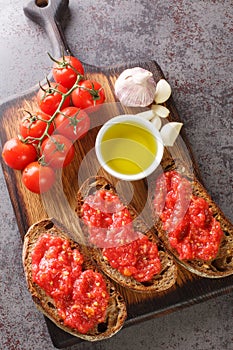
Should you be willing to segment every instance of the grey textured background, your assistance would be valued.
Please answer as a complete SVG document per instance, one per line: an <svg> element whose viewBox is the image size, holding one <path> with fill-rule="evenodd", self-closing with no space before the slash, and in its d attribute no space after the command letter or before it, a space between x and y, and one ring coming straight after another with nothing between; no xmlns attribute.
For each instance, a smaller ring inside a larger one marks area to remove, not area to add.
<svg viewBox="0 0 233 350"><path fill-rule="evenodd" d="M70 13L66 18L66 26L65 33L70 47L82 61L99 66L113 65L133 61L154 59L158 62L171 85L176 106L185 125L185 129L199 165L206 187L228 217L233 221L232 206L233 167L232 162L233 136L232 138L233 74L233 5L232 0L186 0L169 1L165 0L152 1L144 0L123 1L117 0L70 0ZM232 293L225 295L188 308L123 330L111 339L97 344L83 343L71 349L132 350L136 348L165 350L233 350L233 310ZM22 245L16 222L3 176L0 171L0 320L0 349L15 350L51 350L53 347L42 315L37 312L27 291L21 263L21 251ZM0 1L0 99L3 100L27 89L34 85L48 73L51 64L47 56L47 51L51 52L51 45L44 31L25 17L21 8L26 1L16 0Z"/></svg>

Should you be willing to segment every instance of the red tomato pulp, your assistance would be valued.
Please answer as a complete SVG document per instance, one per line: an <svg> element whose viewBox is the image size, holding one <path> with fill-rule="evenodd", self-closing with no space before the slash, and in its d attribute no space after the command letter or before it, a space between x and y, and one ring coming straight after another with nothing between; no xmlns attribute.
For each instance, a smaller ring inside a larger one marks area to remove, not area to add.
<svg viewBox="0 0 233 350"><path fill-rule="evenodd" d="M68 240L45 233L37 242L32 253L32 275L33 281L41 287L48 295L54 299L59 315L62 319L65 325L78 330L81 333L85 334L95 325L105 320L107 305L108 307L109 296L105 282L101 274L92 270L88 270L82 271L83 257L77 249L72 249Z"/></svg>
<svg viewBox="0 0 233 350"><path fill-rule="evenodd" d="M191 183L185 178L175 171L171 171L164 174L158 178L156 185L154 201L154 207L155 211L162 221L163 228L167 233L171 246L177 250L180 259L198 259L208 261L216 257L223 234L219 222L214 218L210 207L205 199L196 196L192 194L192 190Z"/></svg>
<svg viewBox="0 0 233 350"><path fill-rule="evenodd" d="M118 270L122 275L131 276L137 280L143 282L151 280L154 275L160 272L161 265L156 244L151 242L147 237L141 233L134 230L132 218L128 209L121 202L118 196L107 190L99 190L94 194L88 196L85 200L81 211L81 215L84 222L88 227L89 233L89 241L93 244L103 249L102 253L112 267Z"/></svg>

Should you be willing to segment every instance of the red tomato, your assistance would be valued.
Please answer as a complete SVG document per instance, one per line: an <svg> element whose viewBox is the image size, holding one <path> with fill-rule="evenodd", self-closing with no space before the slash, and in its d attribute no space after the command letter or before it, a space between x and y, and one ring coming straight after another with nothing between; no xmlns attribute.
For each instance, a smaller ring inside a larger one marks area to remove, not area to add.
<svg viewBox="0 0 233 350"><path fill-rule="evenodd" d="M44 157L44 161L50 166L57 169L62 168L68 165L73 159L75 154L75 150L73 145L71 141L62 135L57 134L43 141L41 146L42 154Z"/></svg>
<svg viewBox="0 0 233 350"><path fill-rule="evenodd" d="M85 136L85 135L88 131L90 127L90 119L88 115L82 110L76 107L67 107L64 109L62 109L61 113L56 116L55 120L56 132L63 135L69 139L73 141L74 141L81 138Z"/></svg>
<svg viewBox="0 0 233 350"><path fill-rule="evenodd" d="M55 81L61 84L65 87L69 89L75 84L78 75L84 75L84 69L82 64L76 57L70 56L65 56L56 61L55 60L54 66L52 71L53 75Z"/></svg>
<svg viewBox="0 0 233 350"><path fill-rule="evenodd" d="M22 179L23 183L26 187L28 189L32 192L37 193L37 194L46 192L51 188L55 181L55 175L54 170L50 167L41 165L37 161L31 163L27 165L23 171L22 175Z"/></svg>
<svg viewBox="0 0 233 350"><path fill-rule="evenodd" d="M84 109L90 107L96 106L102 104L105 100L105 93L103 88L98 82L90 80L84 80L79 83L79 87L74 90L71 94L71 97L73 105L79 108Z"/></svg>
<svg viewBox="0 0 233 350"><path fill-rule="evenodd" d="M2 156L6 164L13 169L22 170L30 163L37 159L37 152L34 146L30 144L27 144L22 142L17 138L13 138L9 140L4 144L4 145L2 153Z"/></svg>
<svg viewBox="0 0 233 350"><path fill-rule="evenodd" d="M63 94L67 93L68 89L60 84L58 83L50 82L49 85L47 84L40 88L37 94L37 102L40 109L45 113L52 116L57 109L62 99L62 94ZM67 96L64 100L63 105L62 103L62 108L69 106L70 102L70 96Z"/></svg>
<svg viewBox="0 0 233 350"><path fill-rule="evenodd" d="M23 138L26 139L27 137L35 143L38 143L39 140L33 140L34 138L38 139L42 137L46 129L48 124L47 121L49 121L51 117L51 116L48 115L40 111L38 111L31 114L29 113L22 118L20 125L20 132ZM53 123L51 123L47 131L47 133L51 135L54 131L54 127Z"/></svg>

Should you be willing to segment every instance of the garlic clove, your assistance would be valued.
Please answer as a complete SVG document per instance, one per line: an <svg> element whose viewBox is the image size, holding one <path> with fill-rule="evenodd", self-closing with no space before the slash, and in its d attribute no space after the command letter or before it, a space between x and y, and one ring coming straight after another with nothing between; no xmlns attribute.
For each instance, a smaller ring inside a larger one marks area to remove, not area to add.
<svg viewBox="0 0 233 350"><path fill-rule="evenodd" d="M142 112L136 114L136 116L150 121L153 117L154 119L155 113L152 109L150 110L149 110Z"/></svg>
<svg viewBox="0 0 233 350"><path fill-rule="evenodd" d="M160 130L162 123L160 117L158 115L154 116L151 120L151 123L158 129L156 130Z"/></svg>
<svg viewBox="0 0 233 350"><path fill-rule="evenodd" d="M127 69L120 74L115 83L115 95L123 105L133 107L145 107L149 105L153 102L155 94L156 88L156 84L154 80L151 72L140 67L136 67L129 69Z"/></svg>
<svg viewBox="0 0 233 350"><path fill-rule="evenodd" d="M157 84L155 93L154 100L157 104L162 103L163 103L168 100L171 94L171 87L168 82L164 79L160 79Z"/></svg>
<svg viewBox="0 0 233 350"><path fill-rule="evenodd" d="M160 105L152 105L152 109L156 114L157 115L161 118L167 118L170 112L169 109L164 106Z"/></svg>
<svg viewBox="0 0 233 350"><path fill-rule="evenodd" d="M181 128L183 125L183 123L175 122L170 122L166 124L165 124L160 131L161 137L165 146L173 146L180 132Z"/></svg>

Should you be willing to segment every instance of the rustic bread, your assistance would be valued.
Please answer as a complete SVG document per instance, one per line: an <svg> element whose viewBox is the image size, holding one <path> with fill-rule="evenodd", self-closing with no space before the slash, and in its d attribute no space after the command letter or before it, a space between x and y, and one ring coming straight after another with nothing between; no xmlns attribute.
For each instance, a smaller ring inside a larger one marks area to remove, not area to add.
<svg viewBox="0 0 233 350"><path fill-rule="evenodd" d="M159 274L155 275L150 281L144 282L138 282L132 277L124 276L117 270L111 267L107 260L103 258L102 251L100 248L92 247L92 255L97 264L106 275L116 282L124 287L131 289L138 292L159 292L167 290L175 284L177 277L177 267L171 255L165 251L161 243L157 238L153 231L155 229L149 229L143 220L138 215L135 209L131 206L127 206L134 221L134 225L137 230L148 236L149 239L157 244L162 268ZM77 194L77 204L76 211L79 217L81 217L81 209L85 198L100 189L104 189L112 192L116 194L116 191L113 185L105 178L100 176L88 178L82 185ZM88 227L80 219L82 228L86 238L88 237ZM121 198L123 204L125 200Z"/></svg>
<svg viewBox="0 0 233 350"><path fill-rule="evenodd" d="M84 257L83 270L90 269L98 271L96 267L84 251L82 246L69 239L69 234L65 228L54 219L45 219L31 226L24 238L23 253L23 264L28 287L28 288L37 307L42 313L54 322L58 327L74 336L90 341L95 341L111 337L122 328L127 314L125 302L111 282L104 275L110 297L105 322L98 325L86 334L80 334L78 331L64 325L63 321L60 319L53 299L46 294L37 284L32 281L31 259L31 255L34 246L38 239L42 234L47 233L67 239L70 243L72 248L77 248Z"/></svg>
<svg viewBox="0 0 233 350"><path fill-rule="evenodd" d="M163 243L167 250L171 252L177 261L181 265L191 272L203 277L210 278L221 278L233 274L233 226L213 200L192 170L192 169L188 167L181 161L165 161L164 166L164 172L169 171L176 170L192 182L193 195L204 198L208 203L216 220L219 221L222 230L224 234L223 238L221 242L217 256L212 261L192 260L180 260L177 251L171 247L166 233L162 228L162 223L153 211L153 196L150 197L152 211L155 225L159 238Z"/></svg>

